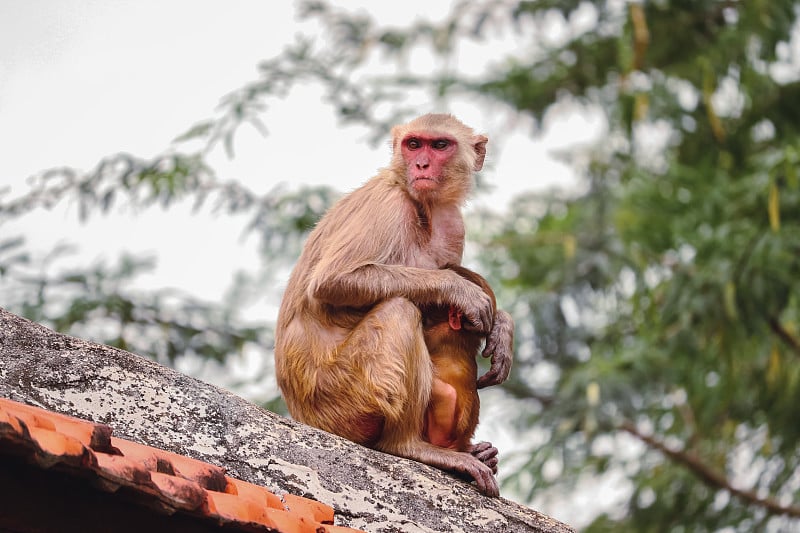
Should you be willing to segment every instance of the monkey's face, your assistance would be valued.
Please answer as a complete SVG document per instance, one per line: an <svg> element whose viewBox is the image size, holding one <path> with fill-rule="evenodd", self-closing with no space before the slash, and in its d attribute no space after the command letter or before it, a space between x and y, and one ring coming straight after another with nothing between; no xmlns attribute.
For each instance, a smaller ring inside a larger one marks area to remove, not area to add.
<svg viewBox="0 0 800 533"><path fill-rule="evenodd" d="M402 156L405 164L408 183L410 189L422 194L437 190L442 186L448 164L458 153L458 144L455 138L445 135L436 135L425 133L415 133L411 132L404 137L401 144Z"/></svg>

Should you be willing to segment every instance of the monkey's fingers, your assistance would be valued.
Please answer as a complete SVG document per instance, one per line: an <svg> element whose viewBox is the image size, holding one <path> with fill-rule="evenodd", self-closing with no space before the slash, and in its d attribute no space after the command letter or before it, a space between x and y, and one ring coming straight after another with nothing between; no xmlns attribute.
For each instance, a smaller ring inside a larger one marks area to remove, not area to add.
<svg viewBox="0 0 800 533"><path fill-rule="evenodd" d="M474 456L483 462L487 459L497 456L499 452L497 448L493 446L490 442L483 441L478 443L471 445L469 452Z"/></svg>
<svg viewBox="0 0 800 533"><path fill-rule="evenodd" d="M486 344L482 354L485 358L493 355L499 352L508 351L507 348L506 343L502 342L500 336L495 333L496 329L494 329L489 335L486 340Z"/></svg>
<svg viewBox="0 0 800 533"><path fill-rule="evenodd" d="M471 446L469 452L476 458L492 470L493 474L497 474L498 458L498 449L488 442L481 442Z"/></svg>
<svg viewBox="0 0 800 533"><path fill-rule="evenodd" d="M486 326L484 322L480 319L471 319L465 315L466 320L463 326L465 330L485 335L487 334L490 326Z"/></svg>
<svg viewBox="0 0 800 533"><path fill-rule="evenodd" d="M506 353L495 352L494 354L491 354L491 365L489 370L477 380L477 385L478 389L502 383L507 379L510 373L511 365L511 359L510 354ZM486 351L483 356L487 356Z"/></svg>
<svg viewBox="0 0 800 533"><path fill-rule="evenodd" d="M454 305L463 311L463 315L466 320L464 328L470 331L474 331L484 334L488 334L492 329L494 321L494 309L491 297L476 285L462 279L462 284L463 291L460 292L459 301L453 302Z"/></svg>
<svg viewBox="0 0 800 533"><path fill-rule="evenodd" d="M499 497L499 487L491 468L481 463L475 462L473 464L478 466L466 465L465 471L474 479L478 489L483 494L489 497Z"/></svg>
<svg viewBox="0 0 800 533"><path fill-rule="evenodd" d="M493 324L493 318L490 307L477 306L477 308L465 309L464 314L466 321L464 325L464 329L483 334L488 334L491 332Z"/></svg>
<svg viewBox="0 0 800 533"><path fill-rule="evenodd" d="M493 327L486 340L486 344L483 353L483 357L491 357L491 366L489 371L478 380L478 389L504 382L509 376L513 360L513 343L514 327L513 320L507 312L498 309Z"/></svg>

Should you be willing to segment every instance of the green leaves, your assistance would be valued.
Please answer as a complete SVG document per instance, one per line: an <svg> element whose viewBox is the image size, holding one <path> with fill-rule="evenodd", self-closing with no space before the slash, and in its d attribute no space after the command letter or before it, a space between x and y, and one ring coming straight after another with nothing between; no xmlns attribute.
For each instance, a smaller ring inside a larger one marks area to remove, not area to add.
<svg viewBox="0 0 800 533"><path fill-rule="evenodd" d="M637 85L632 87L634 21L625 22L622 32L603 35L607 43L623 52L615 56L583 47L598 36L583 36L524 65L513 61L480 87L489 94L539 117L563 94L605 106L611 133L629 140L584 174L587 192L572 195L535 195L519 199L506 220L505 229L491 242L513 266L488 262L508 285L518 308L519 350L523 355L513 378L525 381L533 399L541 389L552 395L544 411L527 418L531 424L571 428L568 433L586 437L585 454L575 456L574 472L610 462L593 458L591 443L605 433L612 437L624 423L647 428L642 434L652 453L624 466L638 484L630 500L628 517L614 521L606 515L595 524L599 531L615 523L614 530L678 526L708 531L731 525L747 530L753 515L800 516L793 505L776 505L762 494L798 494L799 487L781 476L759 476L759 496L731 489L731 480L742 466L733 459L745 448L751 456L750 468L797 468L798 433L785 408L800 395L795 370L799 348L797 295L800 291L800 198L797 194L796 100L774 96L794 91L794 83L778 83L759 62L775 56L752 45L754 41L775 43L788 38L786 19L776 26L776 14L796 13L797 6L788 1L738 10L716 3L644 3L650 39L644 62L638 62ZM648 139L638 137L637 124L668 123L672 138L661 150L667 164L654 168L633 149ZM529 379L553 365L554 388ZM543 468L551 454L534 453L529 469ZM558 61L568 49L575 58L575 69ZM722 85L735 79L737 94L723 94ZM795 519L777 518L770 523L786 526ZM577 441L563 435L560 445L572 446ZM753 447L754 435L762 435L761 445Z"/></svg>

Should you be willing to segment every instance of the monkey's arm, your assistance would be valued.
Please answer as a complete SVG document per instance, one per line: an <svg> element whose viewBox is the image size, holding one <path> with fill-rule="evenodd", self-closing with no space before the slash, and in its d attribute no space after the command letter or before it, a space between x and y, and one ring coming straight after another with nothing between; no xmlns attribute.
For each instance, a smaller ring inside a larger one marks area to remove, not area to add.
<svg viewBox="0 0 800 533"><path fill-rule="evenodd" d="M321 302L336 306L366 307L394 297L403 297L417 304L453 305L462 310L466 318L473 326L476 331L491 332L493 321L491 299L481 288L449 270L436 270L398 265L372 264L360 266L348 272L340 272L312 279L308 290L310 295Z"/></svg>
<svg viewBox="0 0 800 533"><path fill-rule="evenodd" d="M478 379L477 386L481 388L502 383L507 379L512 365L514 326L513 320L509 313L498 309L496 313L494 323L486 341L483 357L491 357L491 366L488 372Z"/></svg>

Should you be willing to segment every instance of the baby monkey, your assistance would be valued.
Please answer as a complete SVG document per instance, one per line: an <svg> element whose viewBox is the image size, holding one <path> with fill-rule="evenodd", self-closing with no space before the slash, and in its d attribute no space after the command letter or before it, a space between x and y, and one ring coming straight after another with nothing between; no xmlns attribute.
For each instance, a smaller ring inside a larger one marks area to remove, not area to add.
<svg viewBox="0 0 800 533"><path fill-rule="evenodd" d="M426 414L423 433L425 440L437 446L470 453L497 473L497 449L487 442L472 445L472 439L479 420L480 401L478 394L477 362L476 358L486 338L486 334L474 330L458 308L452 305L428 305L421 307L425 342L434 368L434 377L430 402ZM495 321L509 320L503 312L497 313L495 295L485 279L476 273L459 265L446 265L447 269L454 271L465 279L479 286L491 299Z"/></svg>

